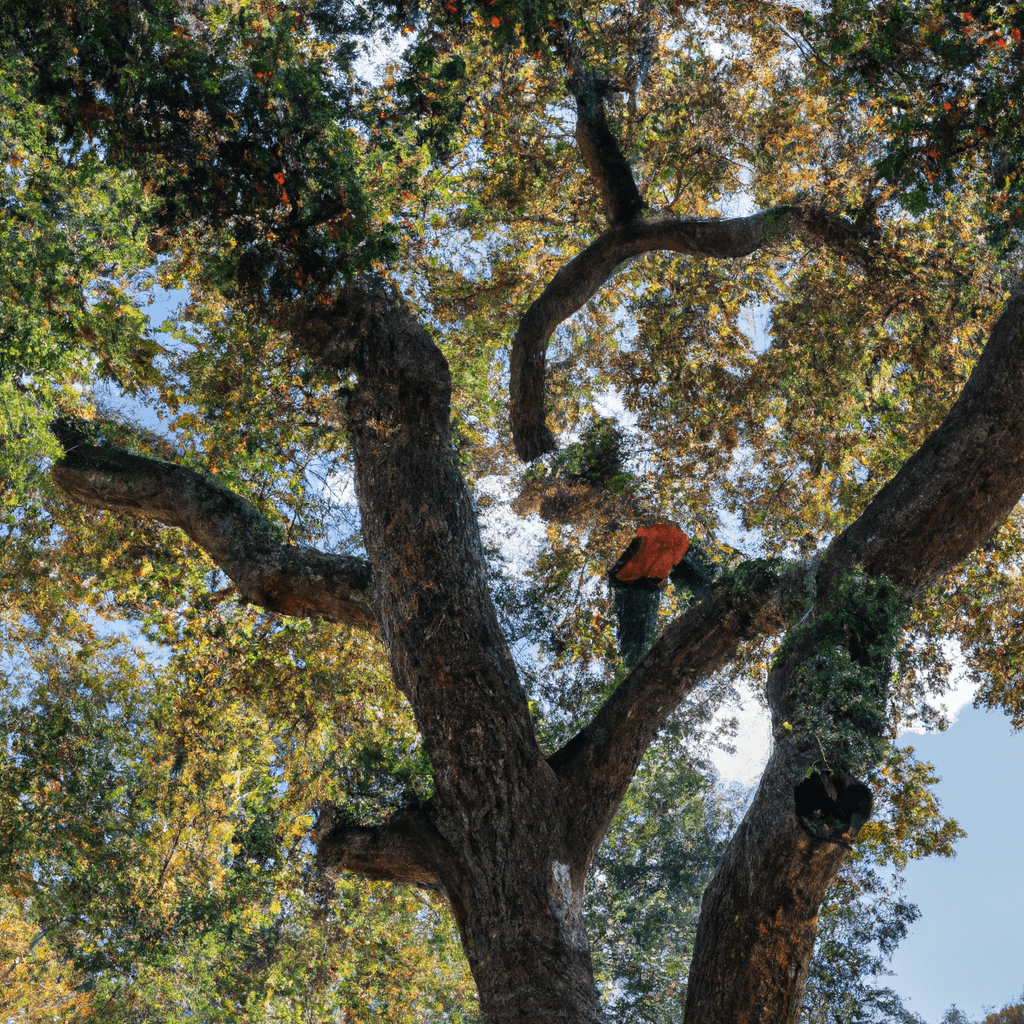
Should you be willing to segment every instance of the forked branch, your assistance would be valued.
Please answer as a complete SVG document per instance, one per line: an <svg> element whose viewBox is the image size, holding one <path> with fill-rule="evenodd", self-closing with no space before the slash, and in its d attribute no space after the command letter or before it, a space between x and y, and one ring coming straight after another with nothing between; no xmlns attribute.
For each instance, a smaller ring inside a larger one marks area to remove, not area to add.
<svg viewBox="0 0 1024 1024"><path fill-rule="evenodd" d="M366 597L372 580L369 565L361 559L325 553L284 543L275 527L255 506L209 476L159 460L137 456L118 449L87 444L72 428L58 424L54 429L65 448L65 456L52 469L52 478L65 494L88 505L159 521L182 529L232 580L244 600L276 613L341 623L376 632L378 620Z"/></svg>
<svg viewBox="0 0 1024 1024"><path fill-rule="evenodd" d="M887 577L909 592L951 569L992 534L1024 493L1024 313L1024 295L1012 299L992 330L991 338L960 397L944 421L855 522L834 541L815 575L816 609L827 607L836 582L857 565L872 577ZM602 837L641 758L665 718L699 682L728 662L743 639L785 627L806 602L810 583L807 567L793 567L781 572L766 564L748 563L723 582L705 600L674 621L636 669L618 687L587 726L549 760L565 786L584 861Z"/></svg>

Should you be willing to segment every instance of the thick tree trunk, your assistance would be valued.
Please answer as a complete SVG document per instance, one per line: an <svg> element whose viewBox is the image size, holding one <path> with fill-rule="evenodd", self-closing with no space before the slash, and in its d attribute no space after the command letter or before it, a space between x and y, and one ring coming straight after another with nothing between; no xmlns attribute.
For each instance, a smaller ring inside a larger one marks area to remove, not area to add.
<svg viewBox="0 0 1024 1024"><path fill-rule="evenodd" d="M522 821L506 844L483 850L478 836L475 850L471 844L464 859L464 872L450 896L458 918L463 946L477 985L483 1018L491 1024L595 1024L603 1020L597 997L583 910L584 869L572 867L564 850L564 835L559 842L542 820Z"/></svg>
<svg viewBox="0 0 1024 1024"><path fill-rule="evenodd" d="M352 288L341 337L354 342L345 357L360 379L348 409L365 543L373 570L374 598L396 685L409 699L432 762L435 792L420 811L438 841L418 845L453 909L478 990L484 1019L491 1024L593 1024L601 1019L583 916L583 887L587 864L572 860L563 786L537 744L527 702L489 595L476 518L450 439L450 377L442 354L389 288L368 282Z"/></svg>
<svg viewBox="0 0 1024 1024"><path fill-rule="evenodd" d="M775 744L754 798L703 897L688 988L685 1024L795 1024L800 1012L815 939L819 909L827 891L851 849L850 844L872 808L870 789L844 773L831 774L822 768L820 746L791 725L798 705L794 697L800 664L814 654L813 646L783 656L770 674L769 689Z"/></svg>
<svg viewBox="0 0 1024 1024"><path fill-rule="evenodd" d="M799 1014L822 900L871 806L870 790L835 764L824 770L821 744L798 728L800 670L814 659L822 637L811 623L796 642L788 642L768 678L775 746L752 804L724 856L703 901L688 989L686 1024L792 1024ZM1024 492L1024 406L1019 400L1024 383L1024 296L1017 295L1008 304L959 399L940 426L827 551L817 574L817 622L850 600L842 585L858 565L866 586L898 587L906 595L953 568L1001 524ZM849 636L849 655L870 669L871 626L866 634ZM888 665L873 665L882 680Z"/></svg>

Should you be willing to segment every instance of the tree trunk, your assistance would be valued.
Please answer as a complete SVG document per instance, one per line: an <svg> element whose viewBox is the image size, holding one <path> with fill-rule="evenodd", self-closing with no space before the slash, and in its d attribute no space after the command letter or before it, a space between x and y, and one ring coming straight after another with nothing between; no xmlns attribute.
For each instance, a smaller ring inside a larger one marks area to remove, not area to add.
<svg viewBox="0 0 1024 1024"><path fill-rule="evenodd" d="M454 913L488 1024L593 1024L601 1020L583 914L583 887L588 864L573 858L563 786L537 744L525 695L491 601L476 516L450 441L450 377L443 355L389 288L354 287L343 337L358 339L348 355L361 383L348 407L365 544L373 568L374 598L396 685L409 699L432 762L435 794L420 810L440 839L426 854Z"/></svg>
<svg viewBox="0 0 1024 1024"><path fill-rule="evenodd" d="M796 813L796 792L812 759L785 741L777 744L765 770L753 802L729 846L703 898L687 995L685 1024L790 1024L798 1019L815 939L819 907L850 849L840 838L815 838L801 824Z"/></svg>
<svg viewBox="0 0 1024 1024"><path fill-rule="evenodd" d="M482 833L464 847L475 855L464 857L462 876L448 892L459 923L463 946L477 985L483 1019L490 1024L595 1024L603 1020L596 991L588 937L583 915L585 868L572 866L564 850L564 838L551 834L551 821L558 822L561 816L541 814L532 820L515 820L512 834L484 848Z"/></svg>

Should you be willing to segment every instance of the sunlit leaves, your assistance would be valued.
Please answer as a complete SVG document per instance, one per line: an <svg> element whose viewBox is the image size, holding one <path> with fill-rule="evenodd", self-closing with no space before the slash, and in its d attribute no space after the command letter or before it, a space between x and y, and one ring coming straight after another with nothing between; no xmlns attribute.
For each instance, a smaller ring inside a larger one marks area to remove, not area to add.
<svg viewBox="0 0 1024 1024"><path fill-rule="evenodd" d="M943 204L945 191L958 188L967 177L988 178L993 191L986 212L992 239L1009 242L1020 225L1022 139L1015 107L1020 102L1022 75L1021 32L1024 16L1019 4L973 5L930 1L889 4L844 2L827 5L822 21L808 23L810 34L829 54L821 74L831 79L837 91L852 88L851 97L868 103L884 124L885 147L876 164L880 178L897 188L901 203L915 214Z"/></svg>
<svg viewBox="0 0 1024 1024"><path fill-rule="evenodd" d="M820 204L873 232L859 252L841 256L784 230L748 260L716 261L656 255L623 266L596 298L558 329L549 351L548 412L565 450L514 480L506 429L507 348L518 318L564 264L606 227L597 190L578 151L559 9L497 1L381 4L55 0L9 4L3 10L0 332L3 499L0 624L9 678L4 698L3 851L11 950L24 948L25 925L52 929L38 949L65 981L88 969L110 1022L143 1012L163 1020L290 1021L372 1012L376 1021L459 1019L472 1013L465 968L453 960L451 924L433 904L381 888L319 876L308 837L319 805L361 824L431 793L430 764L408 711L389 685L382 649L332 626L285 621L241 605L234 587L179 532L66 505L39 474L58 452L42 431L54 411L89 421L89 436L208 471L259 506L287 541L358 552L360 541L345 434L350 379L311 364L286 330L325 325L344 279L370 270L390 275L450 361L458 463L484 493L521 488L518 510L547 520L537 560L519 577L494 562L546 750L569 737L621 679L606 573L640 521L670 520L711 546L717 537L799 559L812 556L851 521L944 416L970 371L1013 277L1000 261L1019 214L1019 10L846 0L816 14L765 2L586 4L571 15L583 63L607 84L606 113L647 207L641 215L715 218L795 201ZM666 739L643 769L595 877L599 970L623 1013L670 1020L679 1007L695 901L720 839L707 788ZM1015 522L919 608L904 638L887 727L936 717L928 705L950 662L937 637L954 630L990 700L1024 720L1020 695L1020 543ZM893 753L875 779L886 800L864 841L882 860L949 850L957 834L928 796L929 770ZM158 339L144 319L148 274L183 297ZM372 34L408 45L371 74L356 58ZM611 446L592 443L620 402L626 422ZM663 617L681 612L686 595L665 593ZM763 649L739 664L762 671Z"/></svg>
<svg viewBox="0 0 1024 1024"><path fill-rule="evenodd" d="M85 976L55 953L39 926L26 918L16 898L3 891L0 895L0 976L3 980L3 989L0 993L0 1012L6 1020L17 1021L21 1024L75 1024L88 1018L95 1004L92 993L82 991Z"/></svg>
<svg viewBox="0 0 1024 1024"><path fill-rule="evenodd" d="M0 879L14 893L9 915L28 914L36 929L50 934L58 965L66 976L74 964L94 976L107 1020L131 1019L132 1008L147 1006L171 1020L185 1020L200 1007L210 1020L287 1021L297 1007L381 1004L381 1020L433 1019L434 1010L463 1014L473 998L446 919L413 896L352 881L330 883L316 871L308 838L317 802L331 800L362 821L413 792L429 796L428 764L416 756L416 731L366 649L356 650L330 627L334 642L303 623L290 630L223 607L184 616L175 656L148 664L146 648L132 649L116 636L86 648L32 640L26 625L18 634L21 661L9 675L0 710L6 737L0 810L3 822Z"/></svg>

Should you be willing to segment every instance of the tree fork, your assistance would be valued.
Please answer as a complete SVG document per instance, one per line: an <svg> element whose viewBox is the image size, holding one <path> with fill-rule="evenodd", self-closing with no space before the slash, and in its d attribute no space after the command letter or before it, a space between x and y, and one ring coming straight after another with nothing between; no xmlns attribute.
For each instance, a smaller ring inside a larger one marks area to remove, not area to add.
<svg viewBox="0 0 1024 1024"><path fill-rule="evenodd" d="M783 629L806 602L807 566L754 560L740 565L717 584L708 597L670 623L650 651L613 692L588 724L549 759L565 786L573 818L577 863L589 864L614 817L644 753L671 712L703 681L730 661L742 641Z"/></svg>

